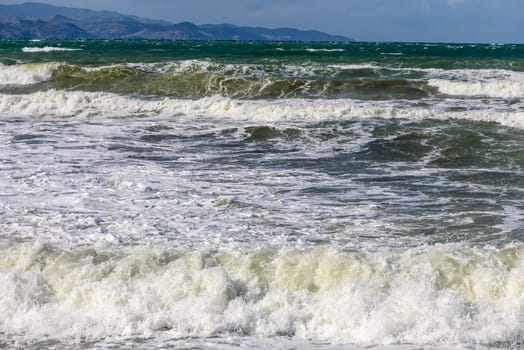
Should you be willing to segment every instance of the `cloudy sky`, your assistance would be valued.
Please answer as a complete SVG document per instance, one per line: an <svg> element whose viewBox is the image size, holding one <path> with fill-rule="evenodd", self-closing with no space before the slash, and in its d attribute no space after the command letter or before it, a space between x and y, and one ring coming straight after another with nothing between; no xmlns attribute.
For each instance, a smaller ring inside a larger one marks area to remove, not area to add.
<svg viewBox="0 0 524 350"><path fill-rule="evenodd" d="M215 23L230 23L240 25L275 27L289 26L304 29L316 29L334 34L345 35L361 41L404 41L451 42L524 43L524 0L110 0L32 0L73 7L85 7L100 10L115 10L122 13L175 22L188 21L198 24ZM1 4L22 3L17 0L0 0Z"/></svg>

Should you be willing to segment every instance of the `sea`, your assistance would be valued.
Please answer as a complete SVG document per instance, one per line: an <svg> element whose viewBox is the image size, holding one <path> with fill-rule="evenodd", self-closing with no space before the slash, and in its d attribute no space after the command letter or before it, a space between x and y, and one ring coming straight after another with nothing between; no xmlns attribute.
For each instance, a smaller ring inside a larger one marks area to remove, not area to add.
<svg viewBox="0 0 524 350"><path fill-rule="evenodd" d="M222 349L339 350L524 349L524 45L478 44L152 41L126 40L112 41L4 40L0 42L0 347L10 349Z"/></svg>

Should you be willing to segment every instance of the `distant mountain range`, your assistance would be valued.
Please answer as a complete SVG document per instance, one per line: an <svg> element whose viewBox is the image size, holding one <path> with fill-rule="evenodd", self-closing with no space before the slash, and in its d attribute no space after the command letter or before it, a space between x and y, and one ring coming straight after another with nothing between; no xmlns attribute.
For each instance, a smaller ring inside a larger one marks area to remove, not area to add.
<svg viewBox="0 0 524 350"><path fill-rule="evenodd" d="M96 11L87 9L52 6L48 4L27 2L22 4L14 5L0 5L0 38L9 39L158 39L181 40L245 40L268 41L352 41L348 37L332 35L317 31L307 31L290 28L269 29L260 27L242 27L229 24L207 25L198 25L188 22L184 22L176 24L165 21L146 19L110 11Z"/></svg>

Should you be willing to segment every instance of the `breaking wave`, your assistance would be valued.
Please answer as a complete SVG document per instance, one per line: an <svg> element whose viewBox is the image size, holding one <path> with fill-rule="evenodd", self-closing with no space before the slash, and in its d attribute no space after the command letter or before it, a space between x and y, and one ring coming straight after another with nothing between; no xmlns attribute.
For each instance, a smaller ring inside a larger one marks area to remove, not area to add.
<svg viewBox="0 0 524 350"><path fill-rule="evenodd" d="M205 337L228 334L275 336L282 335L340 343L365 345L405 343L417 344L517 343L523 341L524 303L524 249L520 243L500 250L465 248L459 245L446 245L417 249L346 252L329 249L296 250L271 248L248 253L220 251L182 252L156 248L79 248L64 250L39 244L3 247L0 262L0 281L4 287L0 292L0 331L38 337L65 339L79 337L93 338L127 336L148 337L158 332L166 332L175 337Z"/></svg>
<svg viewBox="0 0 524 350"><path fill-rule="evenodd" d="M524 98L523 73L501 69L452 70L397 67L372 63L358 64L327 64L309 63L298 65L284 63L248 64L214 62L207 60L184 60L170 62L117 64L105 66L82 66L56 62L12 65L0 65L0 86L22 86L47 82L46 88L62 90L107 91L125 94L156 95L195 99L217 95L237 99L271 99L304 98L382 100L408 99L413 100L442 95L462 97Z"/></svg>
<svg viewBox="0 0 524 350"><path fill-rule="evenodd" d="M502 81L479 81L475 82L453 81L438 79L431 79L428 84L438 88L439 92L447 95L458 96L478 96L500 98L524 98L524 81L510 81L506 80Z"/></svg>
<svg viewBox="0 0 524 350"><path fill-rule="evenodd" d="M412 105L405 101L394 103L387 101L375 101L371 102L345 99L332 100L290 99L250 101L238 100L217 96L203 98L196 100L165 98L149 99L103 92L61 91L51 90L22 95L0 94L0 113L7 115L19 115L39 117L97 117L155 116L159 115L175 117L179 115L199 116L227 120L244 120L262 122L271 122L285 120L310 121L335 120L394 119L403 119L417 121L430 119L439 120L458 119L485 122L493 122L512 127L524 128L524 111L516 105L514 109L497 110L497 104L490 108L484 105L465 106L462 100L458 100L456 107L451 100L428 109L425 104L418 105L415 101Z"/></svg>
<svg viewBox="0 0 524 350"><path fill-rule="evenodd" d="M35 84L52 79L53 73L57 68L59 63L41 63L39 64L6 65L0 64L0 86L19 85L26 85Z"/></svg>

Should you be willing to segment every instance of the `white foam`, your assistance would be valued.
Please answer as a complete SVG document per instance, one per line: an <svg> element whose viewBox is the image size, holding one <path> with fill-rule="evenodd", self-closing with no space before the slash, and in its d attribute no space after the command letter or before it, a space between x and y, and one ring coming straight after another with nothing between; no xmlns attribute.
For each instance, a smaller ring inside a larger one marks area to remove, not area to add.
<svg viewBox="0 0 524 350"><path fill-rule="evenodd" d="M52 75L58 64L54 63L44 63L42 64L28 64L10 65L8 66L0 64L0 86L5 85L26 85L39 83L51 79Z"/></svg>
<svg viewBox="0 0 524 350"><path fill-rule="evenodd" d="M328 49L322 48L324 49L307 48L306 51L311 52L343 52L346 50L342 49L338 48L339 49Z"/></svg>
<svg viewBox="0 0 524 350"><path fill-rule="evenodd" d="M469 248L459 245L446 245L429 248L352 252L318 249L302 251L283 249L269 249L247 253L220 251L178 252L163 248L81 248L62 250L43 245L20 244L1 248L0 279L3 287L0 291L0 333L21 335L26 338L83 339L87 340L110 337L154 337L160 333L174 338L219 336L232 333L261 336L289 335L295 338L364 346L387 344L484 344L518 341L522 335L522 324L524 320L524 246L520 244L499 250L487 248Z"/></svg>
<svg viewBox="0 0 524 350"><path fill-rule="evenodd" d="M333 68L345 70L350 70L371 69L378 69L385 68L376 64L372 64L367 63L363 64L331 64L326 66L329 68Z"/></svg>
<svg viewBox="0 0 524 350"><path fill-rule="evenodd" d="M188 60L172 61L157 63L128 63L127 66L134 69L164 74L203 73L240 77L254 77L258 78L275 77L304 77L308 78L322 76L335 76L343 71L352 70L388 68L372 63L336 64L320 64L311 62L300 64L267 63L265 64L222 63L205 60L192 59Z"/></svg>
<svg viewBox="0 0 524 350"><path fill-rule="evenodd" d="M409 72L418 72L425 73L429 85L438 88L440 93L452 96L473 97L478 96L482 97L505 98L520 98L524 97L524 73L520 72L503 69L454 69L450 70L431 68L411 68L384 66L383 68L394 70Z"/></svg>
<svg viewBox="0 0 524 350"><path fill-rule="evenodd" d="M261 78L273 76L306 76L304 77L314 76L316 71L323 68L321 65L313 64L296 65L290 64L228 64L215 62L208 60L203 60L192 59L157 63L131 63L127 64L128 67L145 71L165 74L168 73L178 74L191 73L217 74L240 77L256 77Z"/></svg>
<svg viewBox="0 0 524 350"><path fill-rule="evenodd" d="M47 46L43 47L26 47L22 48L22 51L28 53L49 52L71 51L80 51L83 49L75 48L70 48L58 47Z"/></svg>
<svg viewBox="0 0 524 350"><path fill-rule="evenodd" d="M458 99L456 107L452 101L431 102L434 107L428 108L411 105L404 101L376 101L370 102L354 100L322 100L292 99L253 101L235 100L218 96L193 100L174 99L168 98L156 100L145 99L102 92L60 91L51 90L24 95L14 95L0 94L0 113L7 115L22 115L39 117L54 116L62 117L69 116L77 116L81 117L94 116L106 117L147 116L174 116L179 115L218 118L222 120L236 120L266 122L273 122L286 120L309 121L334 120L403 119L418 121L430 119L441 120L458 119L487 122L493 122L512 127L524 128L524 113L520 107L498 109L498 105L492 106L470 104ZM453 109L460 106L460 110Z"/></svg>
<svg viewBox="0 0 524 350"><path fill-rule="evenodd" d="M429 85L438 88L440 93L455 96L480 96L500 98L524 98L524 80L520 81L501 80L481 81L454 81L439 79L429 79Z"/></svg>

